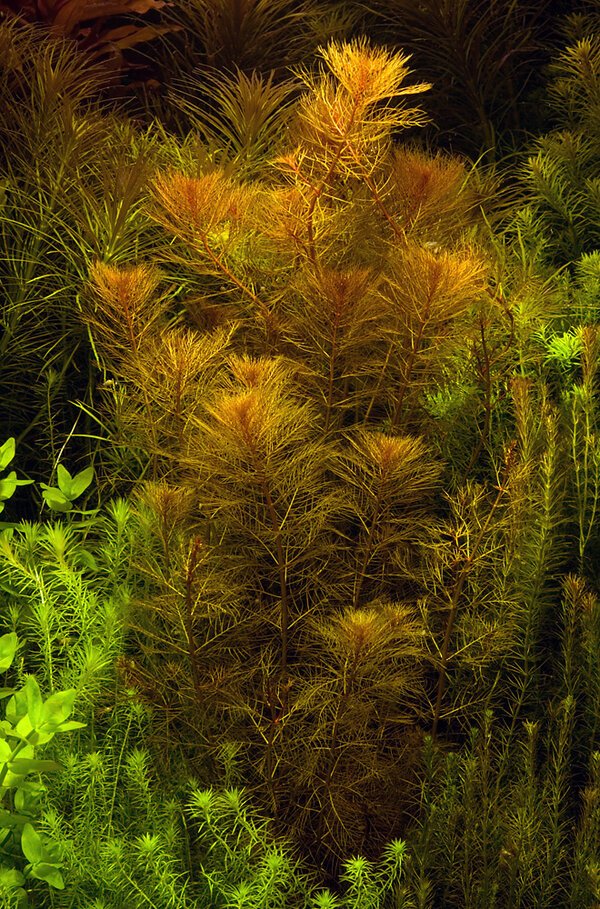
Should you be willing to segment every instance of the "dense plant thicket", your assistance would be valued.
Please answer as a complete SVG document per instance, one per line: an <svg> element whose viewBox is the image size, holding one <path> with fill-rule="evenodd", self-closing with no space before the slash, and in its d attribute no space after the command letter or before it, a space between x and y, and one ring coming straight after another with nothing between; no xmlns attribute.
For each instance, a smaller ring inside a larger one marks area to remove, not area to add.
<svg viewBox="0 0 600 909"><path fill-rule="evenodd" d="M104 906L475 907L596 906L599 896L600 610L598 586L600 464L597 389L600 342L593 236L586 233L586 205L593 216L594 87L600 64L591 32L561 54L549 94L567 100L568 125L543 139L523 167L521 200L507 220L494 178L469 162L401 139L428 122L413 98L430 87L413 81L406 54L359 39L322 46L318 64L293 69L294 86L239 72L217 84L213 112L187 106L198 130L181 140L159 125L142 132L93 97L98 72L57 44L12 21L0 25L4 103L0 124L7 152L2 179L3 352L0 381L6 392L6 437L23 434L21 396L44 427L53 469L40 499L62 520L18 521L13 439L0 448L0 502L9 518L0 535L1 664L11 691L0 736L0 885L7 905ZM237 99L253 97L260 108L259 127L245 130ZM72 437L85 438L89 457L78 474L68 447ZM586 145L577 169L566 166L568 142ZM100 506L89 509L93 460Z"/></svg>

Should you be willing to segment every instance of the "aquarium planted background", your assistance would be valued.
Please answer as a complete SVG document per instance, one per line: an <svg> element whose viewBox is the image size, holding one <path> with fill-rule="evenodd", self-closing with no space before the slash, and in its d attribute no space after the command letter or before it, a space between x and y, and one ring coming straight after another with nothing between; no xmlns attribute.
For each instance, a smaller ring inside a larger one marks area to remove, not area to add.
<svg viewBox="0 0 600 909"><path fill-rule="evenodd" d="M117 0L97 4L82 0L0 2L0 909L598 909L600 894L600 2L465 0Z"/></svg>

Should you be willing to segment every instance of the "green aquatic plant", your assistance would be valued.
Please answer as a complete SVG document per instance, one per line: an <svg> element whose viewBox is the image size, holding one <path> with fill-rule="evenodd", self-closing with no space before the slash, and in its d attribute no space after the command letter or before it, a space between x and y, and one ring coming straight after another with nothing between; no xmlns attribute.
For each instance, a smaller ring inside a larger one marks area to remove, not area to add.
<svg viewBox="0 0 600 909"><path fill-rule="evenodd" d="M464 748L449 752L429 738L425 741L420 820L407 837L407 857L398 893L409 905L461 907L506 907L523 909L527 906L594 907L598 898L598 776L600 765L598 746L598 688L595 676L597 656L593 654L598 631L598 600L581 579L570 575L563 584L562 647L556 661L557 691L538 719L507 725L487 710L481 723L471 729Z"/></svg>
<svg viewBox="0 0 600 909"><path fill-rule="evenodd" d="M535 141L535 148L523 169L525 184L534 211L538 234L544 237L544 256L547 262L557 267L576 261L584 254L592 254L597 247L600 238L597 209L598 194L597 165L600 150L596 136L600 102L597 86L600 63L600 44L597 35L600 23L596 12L586 16L574 14L564 20L564 31L567 44L550 66L550 80L546 94L554 117L554 129Z"/></svg>
<svg viewBox="0 0 600 909"><path fill-rule="evenodd" d="M10 905L21 907L29 905L27 892L23 885L32 878L44 881L54 887L63 889L64 883L61 873L60 843L41 836L32 823L39 813L39 803L44 787L30 775L59 769L55 762L36 758L36 747L49 743L56 733L82 728L86 724L68 719L73 709L76 693L73 689L54 692L44 700L35 676L29 675L21 689L3 688L0 695L10 698L6 706L6 717L1 726L0 737L0 819L2 827L0 838L1 883L2 895ZM10 669L19 643L16 633L12 632L0 636L0 669L5 672ZM21 852L29 862L23 866L17 854Z"/></svg>
<svg viewBox="0 0 600 909"><path fill-rule="evenodd" d="M273 71L266 77L254 71L248 75L238 69L236 73L229 76L218 70L206 72L201 79L196 71L194 78L180 80L181 86L175 86L171 89L175 106L183 111L207 148L206 154L215 162L235 171L238 175L255 173L265 169L266 162L276 149L290 116L295 86L293 81L273 83Z"/></svg>
<svg viewBox="0 0 600 909"><path fill-rule="evenodd" d="M34 480L18 480L16 472L14 470L0 480L0 513L5 509L5 501L12 497L18 486L30 485ZM0 470L4 471L12 461L15 455L15 440L12 436L4 442L0 448ZM3 528L6 529L6 525L2 524Z"/></svg>

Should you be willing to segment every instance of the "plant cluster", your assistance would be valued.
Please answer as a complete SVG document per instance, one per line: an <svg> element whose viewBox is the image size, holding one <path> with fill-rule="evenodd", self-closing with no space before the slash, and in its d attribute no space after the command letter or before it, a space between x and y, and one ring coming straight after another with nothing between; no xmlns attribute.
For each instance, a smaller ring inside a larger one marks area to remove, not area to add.
<svg viewBox="0 0 600 909"><path fill-rule="evenodd" d="M476 194L461 163L392 144L391 130L425 122L419 108L389 103L427 88L407 83L407 58L372 48L361 42L328 45L321 74L299 73L307 85L289 127L288 149L275 159L271 177L235 180L214 165L198 176L170 168L153 180L151 216L174 237L155 256L184 275L190 318L174 326L158 269L148 262L122 268L99 262L91 271L90 292L82 312L101 360L116 378L108 413L118 428L118 443L144 452L151 478L141 493L141 515L149 524L148 555L141 560L155 590L137 609L135 659L127 677L188 724L205 762L222 740L239 743L254 792L282 827L323 860L380 844L398 822L400 795L407 790L423 730L446 715L444 688L457 630L463 654L474 648L486 621L489 662L505 650L518 623L510 600L494 625L480 615L474 579L509 526L491 519L504 505L511 479L511 452L491 452L502 474L498 494L491 500L473 484L457 503L464 529L452 548L445 525L437 527L435 507L442 467L431 446L435 425L422 403L428 388L445 386L470 346L475 409L503 366L510 323L502 297L490 290L488 269L476 247ZM488 427L470 426L477 454L487 443ZM474 361L479 352L483 387L478 389Z"/></svg>
<svg viewBox="0 0 600 909"><path fill-rule="evenodd" d="M3 108L0 127L8 152L2 166L2 386L6 388L7 440L0 448L0 507L10 511L0 530L0 658L11 697L1 726L1 884L7 904L65 907L283 907L291 909L596 906L599 885L600 621L598 582L600 475L598 279L594 233L594 114L600 67L592 15L568 20L570 47L557 58L550 90L566 119L539 143L522 172L522 201L502 227L497 184L465 159L424 149L413 137L429 120L413 99L430 85L412 83L407 54L360 39L339 41L352 22L325 9L287 50L272 15L291 37L300 21L291 5L240 3L239 32L226 32L225 1L187 10L204 16L200 40L214 68L235 51L238 69L222 79L205 69L199 94L174 99L193 130L175 139L164 120L143 131L96 102L97 69L13 20L1 24ZM10 467L17 445L42 421L51 466L41 474L38 522L14 521L21 481ZM293 67L292 81L259 72L250 45L257 22L266 22L265 45L282 70L321 28L328 34L317 63ZM475 69L489 35L466 0L446 23L441 58L459 35ZM498 108L475 79L484 139L494 145ZM509 46L523 10L509 8L487 61ZM100 507L88 508L94 476ZM526 32L514 48L523 52L534 32Z"/></svg>

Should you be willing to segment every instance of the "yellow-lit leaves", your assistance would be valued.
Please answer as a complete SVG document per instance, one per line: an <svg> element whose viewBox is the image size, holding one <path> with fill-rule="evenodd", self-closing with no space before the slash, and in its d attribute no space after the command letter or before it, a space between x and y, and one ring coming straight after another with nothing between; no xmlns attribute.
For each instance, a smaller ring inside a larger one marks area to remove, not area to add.
<svg viewBox="0 0 600 909"><path fill-rule="evenodd" d="M354 468L355 482L369 498L395 507L422 505L430 498L441 472L440 465L434 462L425 443L421 439L410 436L390 436L381 432L361 431L351 437L354 451L351 457Z"/></svg>
<svg viewBox="0 0 600 909"><path fill-rule="evenodd" d="M354 660L371 658L376 659L392 649L406 656L418 654L422 650L423 630L421 619L414 611L403 605L388 603L376 603L367 608L348 609L323 628L324 633L333 649L340 658Z"/></svg>
<svg viewBox="0 0 600 909"><path fill-rule="evenodd" d="M360 653L376 647L382 639L384 632L383 624L375 611L362 609L349 610L339 618L333 625L335 637L340 648L345 654L358 657Z"/></svg>
<svg viewBox="0 0 600 909"><path fill-rule="evenodd" d="M320 161L331 166L344 166L352 172L362 161L367 151L375 152L378 145L387 140L393 130L426 124L427 118L419 108L405 108L399 105L390 106L389 99L403 95L417 93L431 87L427 84L403 85L410 71L406 65L409 57L382 49L369 47L364 39L343 44L331 42L321 53L332 75L321 73L317 79L306 72L298 72L310 91L299 100L298 117L295 129L302 145L317 154Z"/></svg>
<svg viewBox="0 0 600 909"><path fill-rule="evenodd" d="M223 441L231 441L241 452L245 452L251 462L263 446L263 439L269 436L276 425L272 419L273 415L270 411L269 403L259 389L254 389L222 397L212 409L212 414L219 425L222 433Z"/></svg>
<svg viewBox="0 0 600 909"><path fill-rule="evenodd" d="M481 260L468 250L457 252L433 251L411 242L407 247L405 255L397 261L393 278L388 281L389 297L402 321L411 332L438 330L444 323L464 315L471 305L481 298L485 290L485 279L487 268Z"/></svg>
<svg viewBox="0 0 600 909"><path fill-rule="evenodd" d="M173 171L157 175L153 185L154 195L159 207L154 213L155 219L173 233L184 238L193 239L195 234L206 236L210 231L227 220L231 220L242 216L247 198L240 186L235 186L218 170L199 177L193 177Z"/></svg>
<svg viewBox="0 0 600 909"><path fill-rule="evenodd" d="M354 41L341 43L332 41L321 53L330 70L347 93L362 103L370 104L392 97L423 92L431 87L429 83L405 86L404 81L411 72L407 65L410 56L400 53L391 53L383 48L371 48L364 37Z"/></svg>
<svg viewBox="0 0 600 909"><path fill-rule="evenodd" d="M268 386L272 387L276 386L281 387L287 379L280 360L267 358L253 358L246 355L233 354L229 359L229 366L234 377L241 386L250 389Z"/></svg>
<svg viewBox="0 0 600 909"><path fill-rule="evenodd" d="M336 376L343 375L348 368L353 374L360 372L363 365L358 358L380 334L378 327L382 314L382 305L377 293L377 278L369 269L351 268L342 269L324 268L315 274L307 270L298 274L298 300L290 316L291 331L298 346L310 352L313 367ZM311 328L310 334L305 331L308 324Z"/></svg>
<svg viewBox="0 0 600 909"><path fill-rule="evenodd" d="M252 358L241 355L230 358L230 367L234 380L224 392L208 408L211 420L205 427L209 434L214 453L221 458L244 462L255 475L276 465L278 470L285 469L290 463L285 461L286 453L291 454L297 446L310 438L314 416L309 406L294 399L283 388L291 382L289 369L280 359Z"/></svg>
<svg viewBox="0 0 600 909"><path fill-rule="evenodd" d="M460 160L439 155L432 157L418 151L398 146L392 150L390 159L392 181L399 205L399 216L400 222L406 231L418 225L421 230L441 222L445 230L449 228L448 215L457 205L457 198L466 179L465 168Z"/></svg>
<svg viewBox="0 0 600 909"><path fill-rule="evenodd" d="M208 388L215 377L229 346L231 330L218 329L204 335L187 330L175 330L165 331L149 339L145 347L141 365L144 372L144 384L153 403L157 405L157 413L165 414L160 426L165 429L174 421L177 428L177 436L180 444L191 414L199 408Z"/></svg>
<svg viewBox="0 0 600 909"><path fill-rule="evenodd" d="M207 408L207 418L199 422L197 444L202 450L203 477L201 500L227 518L229 529L236 534L235 545L240 553L245 545L253 549L272 546L284 540L300 554L318 531L324 516L328 510L324 476L328 466L329 452L318 440L317 424L314 408L291 394L292 379L289 367L282 360L236 356L230 362L232 378Z"/></svg>
<svg viewBox="0 0 600 909"><path fill-rule="evenodd" d="M154 331L154 323L164 312L164 303L157 294L160 277L151 266L139 265L121 269L101 263L95 263L90 270L90 286L95 304L93 311L89 306L84 318L95 328L94 339L111 360L126 360L132 356L136 359L143 341Z"/></svg>

